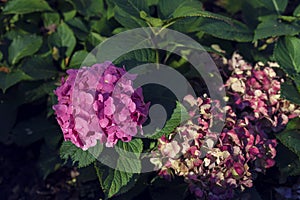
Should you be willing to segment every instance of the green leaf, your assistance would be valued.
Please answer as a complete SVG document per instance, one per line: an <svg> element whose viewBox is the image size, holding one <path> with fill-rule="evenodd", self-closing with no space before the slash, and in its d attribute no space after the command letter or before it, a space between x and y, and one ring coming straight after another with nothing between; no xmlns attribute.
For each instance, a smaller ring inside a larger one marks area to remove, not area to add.
<svg viewBox="0 0 300 200"><path fill-rule="evenodd" d="M281 84L281 92L280 90L281 98L282 98L286 99L296 104L300 104L300 96L299 92L291 80L287 80L287 81Z"/></svg>
<svg viewBox="0 0 300 200"><path fill-rule="evenodd" d="M279 13L283 13L285 10L288 3L288 0L259 0L262 5L266 8L271 11L273 11L279 14Z"/></svg>
<svg viewBox="0 0 300 200"><path fill-rule="evenodd" d="M1 51L0 52L0 62L3 58L3 55Z"/></svg>
<svg viewBox="0 0 300 200"><path fill-rule="evenodd" d="M60 21L60 17L58 13L52 12L44 12L43 14L42 12L42 17L44 24L45 27L55 24L58 25Z"/></svg>
<svg viewBox="0 0 300 200"><path fill-rule="evenodd" d="M166 123L164 127L160 130L157 130L153 135L149 136L145 135L148 137L152 139L156 139L160 138L164 135L167 136L175 130L181 123L189 118L189 115L185 108L181 103L177 102L176 104L176 108L175 108L171 117Z"/></svg>
<svg viewBox="0 0 300 200"><path fill-rule="evenodd" d="M103 149L103 145L98 142L96 146L92 147L85 151L78 147L73 144L72 142L68 141L64 141L60 149L60 157L65 160L69 159L70 157L73 162L73 164L78 162L78 166L79 168L88 166L89 165L95 161L98 156L99 156Z"/></svg>
<svg viewBox="0 0 300 200"><path fill-rule="evenodd" d="M89 36L88 34L88 38L87 40L93 47L93 48L95 47L105 40L106 38L95 32L90 32Z"/></svg>
<svg viewBox="0 0 300 200"><path fill-rule="evenodd" d="M180 12L173 17L165 21L165 26L173 25L171 24L176 23L180 23L184 24L186 20L190 20L190 18L200 19L200 21L194 24L198 27L194 27L193 31L202 31L215 37L228 40L234 40L240 42L247 42L252 41L253 35L249 28L244 24L236 20L226 17L222 15L212 13L207 11L197 10L192 10L189 13L188 9L184 9L184 11ZM185 15L178 15L183 13ZM219 28L222 27L222 29Z"/></svg>
<svg viewBox="0 0 300 200"><path fill-rule="evenodd" d="M86 66L91 66L91 65L96 63L97 61L94 55L90 54L86 51L85 50L81 50L74 53L71 59L70 63L68 67L71 68L78 68L82 66L84 64Z"/></svg>
<svg viewBox="0 0 300 200"><path fill-rule="evenodd" d="M46 82L37 87L37 88L29 90L29 91L25 93L25 101L28 103L43 97L49 94L53 93L53 92L56 88L55 82L51 81L52 82Z"/></svg>
<svg viewBox="0 0 300 200"><path fill-rule="evenodd" d="M43 138L48 135L50 135L59 131L59 130L58 126L53 124L49 121L46 119L42 117L36 117L21 122L16 125L13 129L12 131L13 137L14 142L18 145L23 146L27 146Z"/></svg>
<svg viewBox="0 0 300 200"><path fill-rule="evenodd" d="M233 15L234 14L241 10L242 6L244 2L243 2L239 0L224 0L220 1L217 1L216 4L224 8L228 12Z"/></svg>
<svg viewBox="0 0 300 200"><path fill-rule="evenodd" d="M287 147L293 152L300 157L300 132L299 130L300 118L295 118L291 120L290 120L285 130L278 134L276 134L276 138L283 144Z"/></svg>
<svg viewBox="0 0 300 200"><path fill-rule="evenodd" d="M37 55L35 55L33 56L27 60L25 62L22 66L21 69L22 70L33 79L36 80L47 79L55 77L57 75L57 71L52 61L52 57L50 56L44 57Z"/></svg>
<svg viewBox="0 0 300 200"><path fill-rule="evenodd" d="M185 2L185 0L176 0L178 1L170 0L162 0L164 1L159 1L158 4L159 12L161 16L160 18L164 19L168 19L172 17L172 14L174 10L179 7L179 5Z"/></svg>
<svg viewBox="0 0 300 200"><path fill-rule="evenodd" d="M21 0L9 0L6 4L3 10L3 13L6 14L25 14L35 12L49 11L53 10L51 8L45 0L25 0L27 1Z"/></svg>
<svg viewBox="0 0 300 200"><path fill-rule="evenodd" d="M289 52L289 55L295 70L298 74L300 71L300 56L299 58L300 52L300 39L295 37L286 37L286 46Z"/></svg>
<svg viewBox="0 0 300 200"><path fill-rule="evenodd" d="M202 6L201 2L193 0L194 1L184 1L176 8L172 14L173 18L184 16L192 15L202 10Z"/></svg>
<svg viewBox="0 0 300 200"><path fill-rule="evenodd" d="M100 159L105 159L105 155L109 159L116 159L116 163L113 169L107 167L103 169L103 167L95 166L104 192L107 198L109 198L115 195L123 193L127 191L132 188L137 180L138 175L132 172L141 172L141 165L140 154L143 149L143 143L141 139L134 138L130 142L126 142L118 141L114 149L115 149L117 154L112 158L112 154L106 155L104 151L104 155L101 155Z"/></svg>
<svg viewBox="0 0 300 200"><path fill-rule="evenodd" d="M70 0L65 0L67 1L58 1L58 7L59 9L62 13L64 20L67 21L75 17L76 13L77 13L75 7L74 3Z"/></svg>
<svg viewBox="0 0 300 200"><path fill-rule="evenodd" d="M63 23L59 25L56 32L49 36L49 42L51 46L51 47L55 47L59 49L61 55L65 57L70 57L75 47L76 43L76 39L73 32L68 26L67 24Z"/></svg>
<svg viewBox="0 0 300 200"><path fill-rule="evenodd" d="M83 50L75 52L71 58L71 59L70 63L68 67L71 68L80 68L81 65L85 58L87 57L88 53L87 51Z"/></svg>
<svg viewBox="0 0 300 200"><path fill-rule="evenodd" d="M7 89L23 80L29 80L32 78L30 77L22 71L20 70L15 70L9 73L0 72L0 89L5 93Z"/></svg>
<svg viewBox="0 0 300 200"><path fill-rule="evenodd" d="M82 41L86 39L89 32L89 31L84 22L80 18L76 17L71 19L66 22L73 30L75 35L78 39L82 40Z"/></svg>
<svg viewBox="0 0 300 200"><path fill-rule="evenodd" d="M42 45L42 41L43 42L41 37L34 35L25 35L23 36L18 36L15 38L13 40L9 47L8 51L9 57L9 62L13 64L13 65L19 62L19 60L27 56L33 55L35 53L39 50Z"/></svg>
<svg viewBox="0 0 300 200"><path fill-rule="evenodd" d="M114 64L118 65L122 65L126 66L126 69L129 70L133 67L143 64L150 63L155 63L155 51L151 49L139 49L141 50L137 50L129 52L121 56L114 61Z"/></svg>
<svg viewBox="0 0 300 200"><path fill-rule="evenodd" d="M120 192L120 190L124 187L126 187L129 182L132 181L133 177L133 175L132 173L128 173L117 170L109 169L108 175L104 181L103 183L104 191L108 199ZM120 165L122 165L122 161L121 161L117 163ZM130 160L127 160L127 163L130 163Z"/></svg>
<svg viewBox="0 0 300 200"><path fill-rule="evenodd" d="M299 55L300 51L300 39L295 37L286 37L278 40L274 50L274 56L275 60L279 63L281 68L292 77L296 74L300 72L300 59Z"/></svg>
<svg viewBox="0 0 300 200"><path fill-rule="evenodd" d="M138 28L147 26L146 22L142 19L140 17L140 12L143 11L147 13L148 15L149 9L146 2L147 1L133 0L125 0L127 1L119 0L115 0L113 1L116 6L114 10L115 16L114 16L117 21L123 26L127 28Z"/></svg>
<svg viewBox="0 0 300 200"><path fill-rule="evenodd" d="M120 154L118 155L122 155L127 152L134 152L137 157L138 158L143 149L143 143L141 139L134 138L136 139L133 139L129 142L125 142L119 141L116 146L117 146L116 151Z"/></svg>
<svg viewBox="0 0 300 200"><path fill-rule="evenodd" d="M296 154L291 151L286 147L283 144L279 143L276 148L277 154L275 158L276 164L277 165L279 170L280 170L281 179L285 179L289 176L295 176L300 175L300 159ZM282 182L285 182L285 180L282 180Z"/></svg>
<svg viewBox="0 0 300 200"><path fill-rule="evenodd" d="M300 17L300 5L298 5L295 9L293 13L294 16L299 17Z"/></svg>
<svg viewBox="0 0 300 200"><path fill-rule="evenodd" d="M276 15L267 15L269 16L258 17L261 22L257 27L255 31L254 41L259 39L271 37L286 35L294 35L300 32L300 24L299 26L297 22L290 23L278 18L278 16Z"/></svg>
<svg viewBox="0 0 300 200"><path fill-rule="evenodd" d="M89 17L94 16L101 16L101 11L105 10L104 9L104 7L103 2L105 1L99 0L73 0L73 2L75 6L77 11L82 15L89 18Z"/></svg>

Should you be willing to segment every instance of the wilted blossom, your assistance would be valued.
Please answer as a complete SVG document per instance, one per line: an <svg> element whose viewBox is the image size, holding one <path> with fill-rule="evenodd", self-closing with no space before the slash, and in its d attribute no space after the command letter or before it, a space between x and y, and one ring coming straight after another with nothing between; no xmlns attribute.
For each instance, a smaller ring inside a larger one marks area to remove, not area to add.
<svg viewBox="0 0 300 200"><path fill-rule="evenodd" d="M132 82L136 76L126 73L125 69L116 67L110 62L106 62L101 64L96 64L90 67L84 67L78 70L72 69L67 71L68 75L67 79L62 79L61 86L54 91L58 98L58 104L53 106L57 120L63 132L65 140L69 140L77 146L85 150L95 145L99 139L100 143L105 143L107 147L113 147L119 139L125 142L130 141L133 136L142 131L142 125L147 118L149 105L144 103L143 96L141 88L133 89Z"/></svg>
<svg viewBox="0 0 300 200"><path fill-rule="evenodd" d="M281 81L271 67L256 65L254 67L247 63L238 55L234 55L233 59L229 63L230 67L232 71L225 85L228 92L228 102L225 108L226 113L224 129L219 134L211 131L211 125L214 118L212 110L219 109L216 102L208 98L202 98L195 99L189 95L185 97L183 103L189 112L191 118L181 125L171 134L167 137L159 138L158 151L153 154L155 156L151 160L159 171L160 175L170 180L173 175L183 176L188 185L191 192L199 199L233 199L235 190L243 190L247 187L252 187L252 183L255 173L261 172L264 173L266 169L275 165L274 157L276 156L276 140L271 138L271 132L276 133L284 129L289 119L299 116L300 112L299 107L285 100L280 98L280 85Z"/></svg>

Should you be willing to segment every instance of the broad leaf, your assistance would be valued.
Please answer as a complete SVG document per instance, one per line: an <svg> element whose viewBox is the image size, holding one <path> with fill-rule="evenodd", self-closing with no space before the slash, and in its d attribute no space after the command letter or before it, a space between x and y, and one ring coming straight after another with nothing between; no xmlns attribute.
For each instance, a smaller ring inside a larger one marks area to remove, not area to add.
<svg viewBox="0 0 300 200"><path fill-rule="evenodd" d="M135 153L133 154L137 157L135 158L139 158L139 156L143 149L143 143L141 139L133 139L129 142L123 142L119 141L116 146L116 151L122 156L120 157L127 156L125 155L129 152Z"/></svg>
<svg viewBox="0 0 300 200"><path fill-rule="evenodd" d="M99 156L103 149L103 145L98 142L96 146L92 147L85 151L84 151L80 148L74 145L72 142L68 141L64 141L60 149L60 156L61 158L66 160L70 157L73 162L73 164L78 163L78 166L79 168L88 166L89 165L95 161L97 160L95 159Z"/></svg>
<svg viewBox="0 0 300 200"><path fill-rule="evenodd" d="M24 71L19 70L15 70L13 71L8 73L0 72L0 89L5 93L8 88L18 83L23 80L29 80L32 78L23 72Z"/></svg>
<svg viewBox="0 0 300 200"><path fill-rule="evenodd" d="M294 16L300 17L300 5L298 5L295 9L293 13Z"/></svg>
<svg viewBox="0 0 300 200"><path fill-rule="evenodd" d="M66 57L70 57L75 47L76 43L76 39L71 29L64 23L63 23L59 25L56 32L51 35L50 34L49 41L50 45L59 49L60 56L61 55Z"/></svg>
<svg viewBox="0 0 300 200"><path fill-rule="evenodd" d="M25 101L27 102L31 102L38 99L50 94L53 94L53 92L56 88L58 86L56 86L54 81L49 81L51 82L46 82L37 87L37 88L29 90L29 91L25 93Z"/></svg>
<svg viewBox="0 0 300 200"><path fill-rule="evenodd" d="M60 20L60 17L58 13L54 12L46 12L42 14L42 18L44 23L45 28L46 27L54 24L58 25Z"/></svg>
<svg viewBox="0 0 300 200"><path fill-rule="evenodd" d="M296 118L291 120L290 121L285 130L278 134L276 134L276 138L281 141L281 143L285 145L287 147L293 152L300 157L300 132L299 130L300 118Z"/></svg>
<svg viewBox="0 0 300 200"><path fill-rule="evenodd" d="M139 172L141 169L141 162L138 155L142 152L143 148L143 144L141 139L134 139L129 142L118 142L115 148L119 155L116 165L115 169L109 169L107 177L104 178L103 184L104 190L108 198L126 191L133 187L135 182L136 182L136 178L132 172ZM128 184L131 182L133 184Z"/></svg>
<svg viewBox="0 0 300 200"><path fill-rule="evenodd" d="M185 2L185 0L176 0L178 1L170 0L162 0L164 1L159 1L158 4L159 14L160 14L162 19L168 19L172 17L172 14L174 10L179 7L179 5Z"/></svg>
<svg viewBox="0 0 300 200"><path fill-rule="evenodd" d="M93 54L89 54L87 51L83 50L75 52L71 58L71 59L70 63L68 67L71 68L78 68L82 66L82 65L86 66L90 66L96 63L97 61L94 55Z"/></svg>
<svg viewBox="0 0 300 200"><path fill-rule="evenodd" d="M254 41L255 40L271 37L286 35L294 35L300 32L300 26L297 22L293 22L291 23L280 19L279 20L277 15L267 15L269 16L265 16L258 18L261 22L257 27L255 31Z"/></svg>
<svg viewBox="0 0 300 200"><path fill-rule="evenodd" d="M285 182L286 177L292 174L289 173L293 173L294 170L292 166L295 165L292 163L297 162L298 162L299 159L296 154L291 151L285 146L281 143L278 143L277 147L276 145L276 158L275 156L276 165L280 171L281 181L284 182Z"/></svg>
<svg viewBox="0 0 300 200"><path fill-rule="evenodd" d="M81 40L85 40L87 38L89 31L84 21L77 17L71 19L66 22L72 29L76 37Z"/></svg>
<svg viewBox="0 0 300 200"><path fill-rule="evenodd" d="M166 123L164 127L160 130L157 130L153 135L149 136L145 135L148 137L152 139L156 139L160 138L164 135L167 136L175 130L181 123L189 118L189 116L185 108L181 103L177 102L176 108L175 108L171 117Z"/></svg>
<svg viewBox="0 0 300 200"><path fill-rule="evenodd" d="M23 36L18 36L15 38L13 40L9 47L8 51L9 55L9 61L14 65L19 62L19 60L23 58L24 57L32 55L38 51L42 45L42 38L38 36L34 35L25 35Z"/></svg>
<svg viewBox="0 0 300 200"><path fill-rule="evenodd" d="M74 1L68 0L64 1L58 1L58 7L59 9L62 13L64 20L67 21L75 17L75 16L77 12L75 8L75 6L73 2Z"/></svg>
<svg viewBox="0 0 300 200"><path fill-rule="evenodd" d="M57 71L52 61L52 57L48 56L47 57L43 57L36 55L25 61L26 62L22 65L21 69L28 75L33 79L36 80L47 79L55 77L57 75Z"/></svg>
<svg viewBox="0 0 300 200"><path fill-rule="evenodd" d="M149 10L146 1L132 0L125 0L127 1L119 0L113 0L113 1L115 5L116 6L114 10L115 16L114 16L117 21L123 26L126 28L138 28L147 26L146 22L142 19L140 17L140 12L143 11L147 13L148 13Z"/></svg>
<svg viewBox="0 0 300 200"><path fill-rule="evenodd" d="M283 13L285 11L286 7L288 4L288 0L259 0L260 3L266 8L271 11L273 11L279 14L279 13Z"/></svg>
<svg viewBox="0 0 300 200"><path fill-rule="evenodd" d="M104 7L103 2L105 1L99 0L73 0L73 2L75 6L77 11L81 14L86 17L97 16L101 16L101 11L105 10L104 9Z"/></svg>
<svg viewBox="0 0 300 200"><path fill-rule="evenodd" d="M179 21L178 23L184 23L184 21L193 18L200 19L200 22L197 22L198 29L194 29L193 31L202 31L215 37L222 38L220 39L234 40L240 42L245 42L252 41L253 35L249 28L244 24L236 20L226 17L222 15L216 14L206 11L191 9L191 11L185 8L182 11L178 12L176 16L165 21L165 26L170 25ZM185 15L179 15L183 13ZM222 27L222 29L219 28Z"/></svg>
<svg viewBox="0 0 300 200"><path fill-rule="evenodd" d="M71 58L71 59L70 63L68 67L71 68L79 68L86 57L87 57L88 53L87 51L83 50L75 52Z"/></svg>
<svg viewBox="0 0 300 200"><path fill-rule="evenodd" d="M291 80L289 80L281 84L281 89L280 93L281 97L290 101L297 104L300 104L300 96L299 92Z"/></svg>
<svg viewBox="0 0 300 200"><path fill-rule="evenodd" d="M299 56L300 50L300 39L299 39L295 37L286 37L278 40L274 50L274 57L279 64L282 69L291 76L293 77L295 73L299 73L300 71L300 60Z"/></svg>
<svg viewBox="0 0 300 200"><path fill-rule="evenodd" d="M46 11L50 11L52 10L51 8L45 0L25 0L27 1L21 0L9 0L6 4L3 10L3 13L6 14L25 14L29 13Z"/></svg>

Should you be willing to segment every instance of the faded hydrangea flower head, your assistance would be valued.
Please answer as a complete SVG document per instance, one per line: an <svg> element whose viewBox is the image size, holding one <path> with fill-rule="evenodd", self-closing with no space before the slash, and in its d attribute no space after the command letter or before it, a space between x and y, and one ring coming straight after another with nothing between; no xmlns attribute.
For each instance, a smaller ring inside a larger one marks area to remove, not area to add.
<svg viewBox="0 0 300 200"><path fill-rule="evenodd" d="M197 198L204 199L233 199L235 190L243 190L247 187L252 187L252 181L256 173L265 171L265 169L274 166L276 153L275 149L277 142L269 136L270 132L276 133L284 129L289 119L299 116L300 112L299 107L286 100L280 98L280 84L282 80L278 78L275 72L271 67L258 65L252 66L242 59L239 55L235 54L229 62L229 66L232 71L225 85L228 92L228 103L226 109L226 113L225 125L222 131L218 136L210 130L211 123L214 117L211 113L213 109L217 109L215 102L208 98L200 99L202 98L195 99L190 96L185 97L183 103L189 112L191 119L187 121L179 127L171 134L167 137L159 138L158 152L155 154L161 154L162 159L153 158L151 161L160 170L159 174L170 181L173 174L184 177L189 186L190 190Z"/></svg>
<svg viewBox="0 0 300 200"><path fill-rule="evenodd" d="M84 150L96 145L98 140L103 143L108 147L114 146L118 140L126 142L130 141L134 135L142 131L142 124L146 121L150 103L145 104L141 88L133 89L132 82L136 76L126 73L125 69L116 67L110 62L104 62L106 63L96 64L90 67L86 67L76 70L72 69L67 71L68 75L67 79L62 78L62 84L54 91L58 98L58 104L53 106L57 120L64 134L65 140L69 140L77 146Z"/></svg>

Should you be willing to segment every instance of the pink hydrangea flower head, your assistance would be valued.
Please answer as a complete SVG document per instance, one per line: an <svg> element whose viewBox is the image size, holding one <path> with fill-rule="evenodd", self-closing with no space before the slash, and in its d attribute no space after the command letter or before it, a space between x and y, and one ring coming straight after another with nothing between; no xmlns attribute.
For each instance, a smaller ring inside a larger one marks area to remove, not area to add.
<svg viewBox="0 0 300 200"><path fill-rule="evenodd" d="M85 150L97 144L97 140L104 144L108 147L112 147L120 140L128 143L137 133L142 131L142 124L146 121L150 103L145 104L141 88L133 89L133 81L137 75L128 74L124 68L119 68L115 66L110 62L105 62L100 64L96 64L90 67L84 67L80 69L67 71L68 76L67 79L62 78L62 84L54 91L58 98L58 104L53 106L57 120L63 132L65 140L69 140L77 146Z"/></svg>

